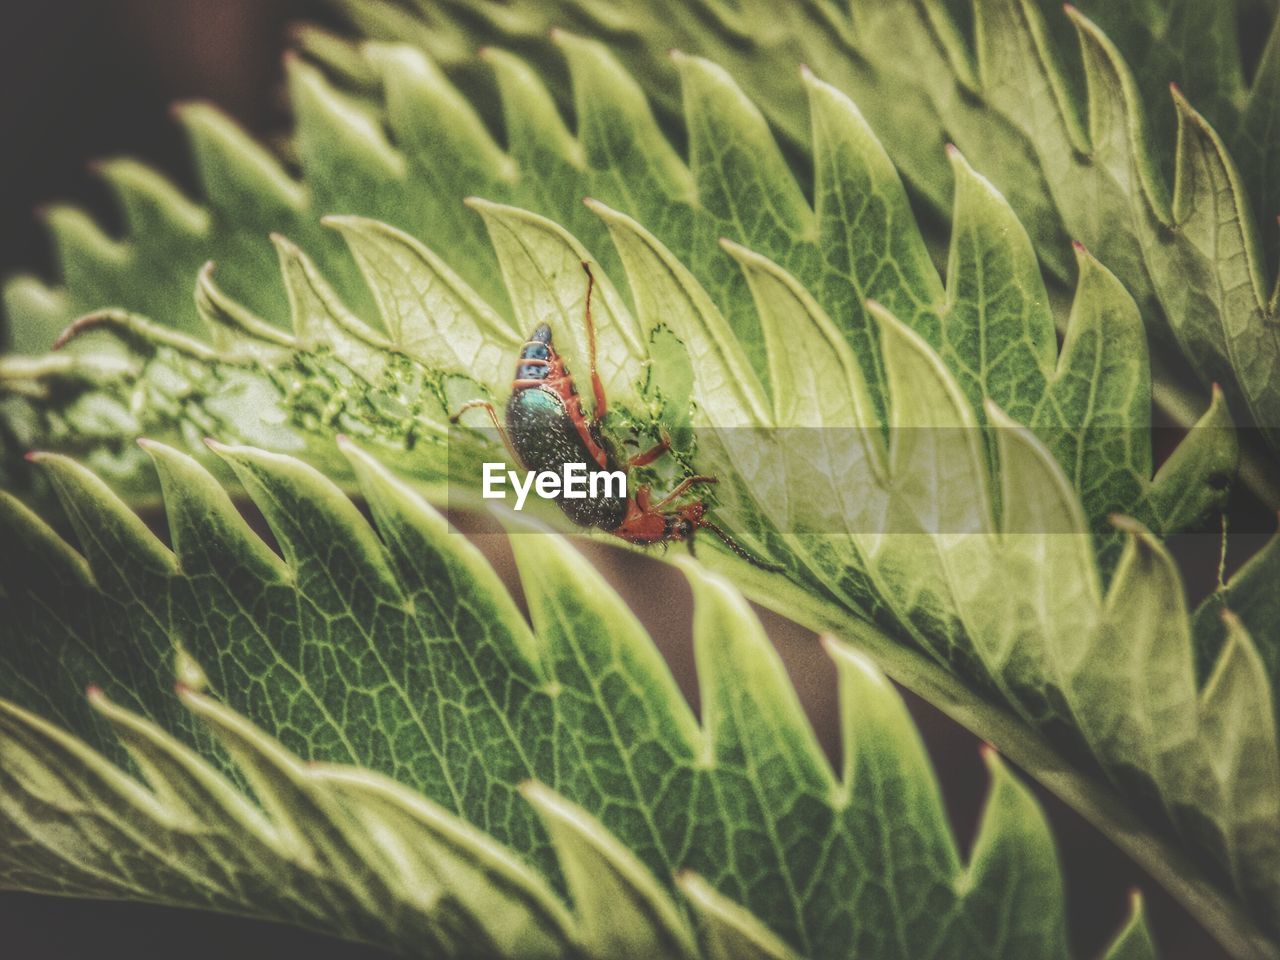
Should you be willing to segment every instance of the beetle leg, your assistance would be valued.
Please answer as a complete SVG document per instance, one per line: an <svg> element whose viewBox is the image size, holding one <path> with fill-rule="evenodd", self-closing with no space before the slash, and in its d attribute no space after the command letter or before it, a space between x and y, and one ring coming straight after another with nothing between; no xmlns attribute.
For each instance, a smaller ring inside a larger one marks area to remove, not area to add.
<svg viewBox="0 0 1280 960"><path fill-rule="evenodd" d="M498 418L495 407L490 401L483 399L474 399L463 404L450 418L451 423L458 424L463 414L471 409L482 408L487 412L507 451L512 463L527 469L515 448L506 429Z"/></svg>
<svg viewBox="0 0 1280 960"><path fill-rule="evenodd" d="M668 504L683 494L696 484L718 483L718 479L712 476L696 475L685 479L665 497L653 505L653 509L660 510Z"/></svg>
<svg viewBox="0 0 1280 960"><path fill-rule="evenodd" d="M642 513L649 513L651 509L651 503L650 488L646 485L641 485L636 490L634 499L637 507Z"/></svg>
<svg viewBox="0 0 1280 960"><path fill-rule="evenodd" d="M655 461L668 451L671 446L671 439L664 428L661 434L660 442L649 450L636 455L627 461L625 465L628 468L645 466Z"/></svg>
<svg viewBox="0 0 1280 960"><path fill-rule="evenodd" d="M600 419L607 412L607 400L603 385L597 369L597 354L595 325L591 309L591 304L595 282L589 262L584 260L582 266L588 278L588 283L585 301L584 312L588 341L590 374L595 402L593 413L594 419Z"/></svg>

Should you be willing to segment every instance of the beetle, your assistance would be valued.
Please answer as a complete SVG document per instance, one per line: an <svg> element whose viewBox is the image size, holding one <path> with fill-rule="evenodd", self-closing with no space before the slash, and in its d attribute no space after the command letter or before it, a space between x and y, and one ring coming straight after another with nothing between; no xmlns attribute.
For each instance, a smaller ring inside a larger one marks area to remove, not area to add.
<svg viewBox="0 0 1280 960"><path fill-rule="evenodd" d="M567 463L584 463L591 469L628 471L654 462L670 449L670 438L664 433L656 446L619 464L602 437L601 422L609 407L596 362L596 334L591 305L595 282L589 262L581 262L588 280L584 308L594 409L588 417L572 375L555 347L550 326L543 322L535 328L520 353L502 424L492 403L482 398L467 402L449 419L456 424L467 410L479 408L487 412L513 461L528 470L558 472ZM753 556L707 516L707 508L700 499L679 505L675 502L696 486L717 483L716 476L697 475L684 478L670 493L655 502L648 486L641 485L625 497L556 498L565 515L578 526L600 528L632 544L647 545L687 542L692 554L695 531L709 529L737 556L770 572L782 569Z"/></svg>

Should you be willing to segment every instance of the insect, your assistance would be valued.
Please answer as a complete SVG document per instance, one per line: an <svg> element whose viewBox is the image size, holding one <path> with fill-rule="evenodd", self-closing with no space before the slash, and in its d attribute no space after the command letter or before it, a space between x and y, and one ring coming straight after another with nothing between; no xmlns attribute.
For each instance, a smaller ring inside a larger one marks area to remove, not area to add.
<svg viewBox="0 0 1280 960"><path fill-rule="evenodd" d="M586 463L589 469L628 471L654 462L670 449L670 438L664 433L658 445L619 464L603 439L600 424L607 411L607 400L596 362L596 335L591 305L595 282L589 263L582 262L588 283L584 309L594 407L591 417L586 414L573 377L555 347L549 324L539 324L521 350L505 412L505 426L500 422L493 404L483 398L466 403L450 418L455 424L468 409L485 409L514 461L530 471L558 471L567 463ZM694 533L703 528L710 530L740 557L767 571L781 568L754 557L708 517L704 502L697 500L678 505L677 501L696 486L717 483L716 476L696 475L683 479L670 493L655 502L648 486L641 485L624 497L556 498L565 515L578 526L599 528L634 544L645 545L687 542L692 554Z"/></svg>

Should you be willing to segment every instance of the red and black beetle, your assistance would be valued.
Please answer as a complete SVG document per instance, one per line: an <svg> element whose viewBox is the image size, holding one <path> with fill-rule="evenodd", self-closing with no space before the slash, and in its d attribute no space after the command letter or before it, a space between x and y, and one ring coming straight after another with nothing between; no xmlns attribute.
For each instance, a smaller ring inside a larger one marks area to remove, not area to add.
<svg viewBox="0 0 1280 960"><path fill-rule="evenodd" d="M559 472L566 464L583 463L590 469L627 471L654 462L668 450L671 442L665 435L658 445L619 464L602 438L600 423L607 410L607 399L596 365L596 337L591 305L595 279L588 263L582 263L588 279L584 313L588 342L591 380L595 404L590 418L585 412L572 375L554 347L551 327L540 323L522 349L505 412L505 426L499 421L495 408L487 399L467 402L450 418L455 424L468 409L485 408L514 461L527 470ZM602 529L632 543L643 545L684 541L693 549L693 534L702 527L712 531L738 556L766 570L780 569L753 556L708 517L705 504L698 499L678 506L674 503L696 485L716 483L716 477L698 475L685 478L667 496L653 502L649 487L642 485L624 497L555 498L564 512L576 525Z"/></svg>

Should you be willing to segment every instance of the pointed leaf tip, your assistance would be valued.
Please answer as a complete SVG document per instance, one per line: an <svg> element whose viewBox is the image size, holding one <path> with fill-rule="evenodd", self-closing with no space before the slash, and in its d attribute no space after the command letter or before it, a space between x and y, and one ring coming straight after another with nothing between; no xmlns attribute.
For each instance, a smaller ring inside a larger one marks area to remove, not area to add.
<svg viewBox="0 0 1280 960"><path fill-rule="evenodd" d="M1108 517L1108 522L1119 531L1134 536L1142 536L1147 534L1148 530L1142 523L1130 516L1120 513L1110 513Z"/></svg>
<svg viewBox="0 0 1280 960"><path fill-rule="evenodd" d="M887 686L888 682L884 674L872 659L856 648L832 634L824 633L819 636L819 642L828 657L837 662L844 662L856 668L869 680L880 686Z"/></svg>

